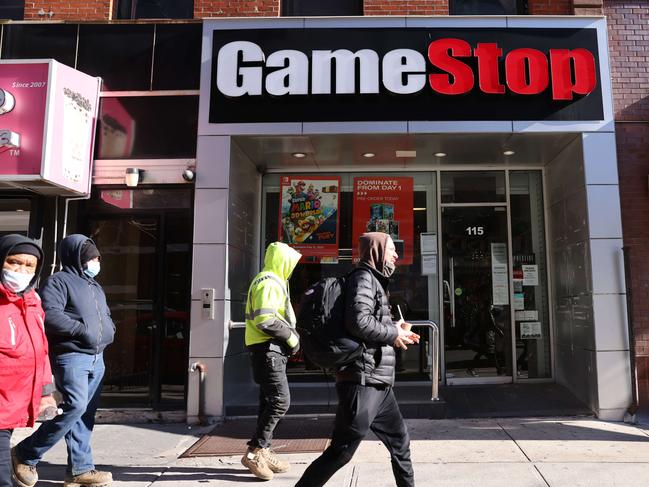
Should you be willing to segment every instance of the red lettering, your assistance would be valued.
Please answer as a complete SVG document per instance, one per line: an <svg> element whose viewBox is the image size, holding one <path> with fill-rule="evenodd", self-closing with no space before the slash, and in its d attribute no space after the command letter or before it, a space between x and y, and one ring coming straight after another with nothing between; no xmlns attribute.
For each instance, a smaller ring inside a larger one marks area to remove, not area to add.
<svg viewBox="0 0 649 487"><path fill-rule="evenodd" d="M550 60L552 83L552 91L553 99L558 100L573 100L573 93L580 95L586 95L593 91L597 82L595 60L593 54L587 50L582 48L572 50L562 49L550 49Z"/></svg>
<svg viewBox="0 0 649 487"><path fill-rule="evenodd" d="M541 93L548 87L549 81L548 63L545 54L535 49L527 48L521 48L511 51L506 57L505 62L506 80L508 88L515 93L523 95L535 95Z"/></svg>
<svg viewBox="0 0 649 487"><path fill-rule="evenodd" d="M451 95L457 95L470 92L474 85L474 75L472 69L464 63L452 57L470 57L472 53L471 46L464 40L446 38L431 42L428 48L428 57L431 63L436 67L446 72L448 74L429 74L429 84L433 90L442 94Z"/></svg>
<svg viewBox="0 0 649 487"><path fill-rule="evenodd" d="M497 44L493 43L479 43L473 52L478 61L478 69L479 87L484 93L501 94L505 94L505 86L500 83L498 61L502 53L502 49L498 48Z"/></svg>

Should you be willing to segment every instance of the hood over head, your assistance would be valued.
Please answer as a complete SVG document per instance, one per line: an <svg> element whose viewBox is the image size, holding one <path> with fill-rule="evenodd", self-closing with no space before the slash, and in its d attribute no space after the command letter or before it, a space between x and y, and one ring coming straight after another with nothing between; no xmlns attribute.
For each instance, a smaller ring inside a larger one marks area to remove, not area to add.
<svg viewBox="0 0 649 487"><path fill-rule="evenodd" d="M383 276L385 273L385 258L387 245L391 237L387 234L380 232L368 232L362 234L359 238L358 247L360 262L374 269Z"/></svg>
<svg viewBox="0 0 649 487"><path fill-rule="evenodd" d="M72 234L63 239L60 244L59 251L61 263L64 271L88 278L83 271L83 266L81 260L81 251L85 242L90 241L94 247L95 243L88 237L81 234Z"/></svg>
<svg viewBox="0 0 649 487"><path fill-rule="evenodd" d="M16 234L11 234L0 237L0 262L3 264L6 259L9 255L24 253L37 256L38 260L36 271L28 287L23 292L33 288L40 274L43 263L43 255L42 250L38 244L27 237Z"/></svg>
<svg viewBox="0 0 649 487"><path fill-rule="evenodd" d="M274 273L284 280L288 280L293 271L301 258L301 254L299 252L288 245L281 242L273 242L267 247L264 262L264 271L270 271Z"/></svg>

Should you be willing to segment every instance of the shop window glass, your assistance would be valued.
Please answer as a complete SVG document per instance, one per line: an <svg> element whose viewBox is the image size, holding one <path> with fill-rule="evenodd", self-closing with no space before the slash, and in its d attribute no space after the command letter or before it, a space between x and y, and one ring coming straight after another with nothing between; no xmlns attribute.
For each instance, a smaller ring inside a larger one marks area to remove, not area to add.
<svg viewBox="0 0 649 487"><path fill-rule="evenodd" d="M542 176L540 171L511 171L510 176L510 193L513 271L514 303L518 303L518 310L514 310L516 342L516 370L519 378L551 378L550 330L548 304L547 267L543 195L542 188Z"/></svg>
<svg viewBox="0 0 649 487"><path fill-rule="evenodd" d="M75 67L75 53L76 49L78 25L72 24L9 24L4 26L3 35L2 59L43 59L52 58L71 67Z"/></svg>
<svg viewBox="0 0 649 487"><path fill-rule="evenodd" d="M325 1L319 0L284 0L281 7L283 16L352 16L363 15L363 2L358 0L329 0Z"/></svg>
<svg viewBox="0 0 649 487"><path fill-rule="evenodd" d="M505 176L503 171L479 171L461 172L443 172L441 178L441 199L442 203L487 203L506 202L505 185Z"/></svg>
<svg viewBox="0 0 649 487"><path fill-rule="evenodd" d="M151 86L151 69L154 33L154 25L136 24L84 24L80 26L77 69L93 76L101 76L104 82L102 90L149 90Z"/></svg>
<svg viewBox="0 0 649 487"><path fill-rule="evenodd" d="M352 254L357 242L353 242L354 226L354 200L354 177L403 177L412 178L414 183L412 209L397 208L398 203L394 203L394 210L387 211L384 206L381 220L389 220L400 225L398 230L392 226L386 226L387 231L400 232L398 240L403 239L403 215L412 216L413 226L412 240L408 242L401 241L401 247L410 246L412 264L403 263L404 256L401 251L402 263L398 265L390 286L391 303L394 315L398 317L397 306L401 307L405 320L428 320L439 321L438 275L422 271L421 233L436 233L436 175L432 173L368 173L340 174L340 197L338 205L339 232L337 258L321 262L299 263L290 280L291 294L295 308L299 313L299 301L302 294L310 285L325 277L344 275L354 267ZM431 380L428 358L429 347L428 332L421 328L422 343L397 354L398 380ZM263 243L265 249L268 244L278 240L280 201L280 176L276 174L264 176L264 196L262 201ZM299 354L289 365L289 374L293 380L321 380L322 372L310 364ZM364 226L372 219L373 215L363 211ZM318 178L326 179L327 175L317 174Z"/></svg>
<svg viewBox="0 0 649 487"><path fill-rule="evenodd" d="M202 24L161 24L156 26L156 32L152 90L193 89L199 89L202 33Z"/></svg>
<svg viewBox="0 0 649 487"><path fill-rule="evenodd" d="M0 6L0 19L19 20L23 20L24 16L24 0L4 0Z"/></svg>
<svg viewBox="0 0 649 487"><path fill-rule="evenodd" d="M450 15L506 15L527 14L527 1L521 0L451 0L449 7Z"/></svg>
<svg viewBox="0 0 649 487"><path fill-rule="evenodd" d="M159 18L170 19L189 19L193 18L193 14L194 4L193 0L121 0L117 3L116 14L116 18L121 19L155 19Z"/></svg>
<svg viewBox="0 0 649 487"><path fill-rule="evenodd" d="M99 159L159 158L194 158L196 153L196 140L198 117L198 96L149 96L147 97L105 97L101 99L95 157Z"/></svg>
<svg viewBox="0 0 649 487"><path fill-rule="evenodd" d="M29 229L31 203L29 199L8 198L6 199L0 198L0 236L15 233L27 236Z"/></svg>

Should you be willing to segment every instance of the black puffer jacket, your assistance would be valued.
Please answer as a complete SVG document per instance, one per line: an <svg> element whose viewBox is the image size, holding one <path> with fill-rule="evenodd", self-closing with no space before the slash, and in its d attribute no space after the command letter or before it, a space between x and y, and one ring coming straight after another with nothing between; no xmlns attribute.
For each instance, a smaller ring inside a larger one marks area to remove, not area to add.
<svg viewBox="0 0 649 487"><path fill-rule="evenodd" d="M395 354L393 344L398 335L398 330L392 321L387 294L387 286L390 280L383 276L379 272L361 263L358 271L352 273L349 278L346 289L345 327L351 335L358 338L365 345L365 350L362 356L353 363L345 366L338 370L336 377L337 382L352 382L369 385L380 386L393 386L395 374Z"/></svg>
<svg viewBox="0 0 649 487"><path fill-rule="evenodd" d="M80 259L81 247L89 238L78 233L67 237L61 242L60 251L63 270L52 275L44 283L40 290L45 312L45 329L49 342L51 355L69 352L79 352L89 354L100 354L114 339L115 329L103 290L97 282L85 274Z"/></svg>

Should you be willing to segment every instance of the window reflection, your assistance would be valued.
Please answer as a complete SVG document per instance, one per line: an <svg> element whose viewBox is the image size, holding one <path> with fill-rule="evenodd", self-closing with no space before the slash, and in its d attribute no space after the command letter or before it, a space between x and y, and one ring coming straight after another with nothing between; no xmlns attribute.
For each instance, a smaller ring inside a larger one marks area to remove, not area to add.
<svg viewBox="0 0 649 487"><path fill-rule="evenodd" d="M78 58L77 69L93 76L101 76L104 82L103 90L149 90L151 83L151 71L154 31L154 24L82 24L79 29Z"/></svg>
<svg viewBox="0 0 649 487"><path fill-rule="evenodd" d="M78 26L74 24L7 24L3 29L2 59L41 59L52 58L71 67L75 66L76 39Z"/></svg>
<svg viewBox="0 0 649 487"><path fill-rule="evenodd" d="M523 14L527 13L527 3L520 0L451 0L449 7L451 15L508 15Z"/></svg>
<svg viewBox="0 0 649 487"><path fill-rule="evenodd" d="M196 137L198 113L198 96L150 96L148 97L105 97L101 100L99 117L96 158L103 159L146 158L163 158L196 157Z"/></svg>

